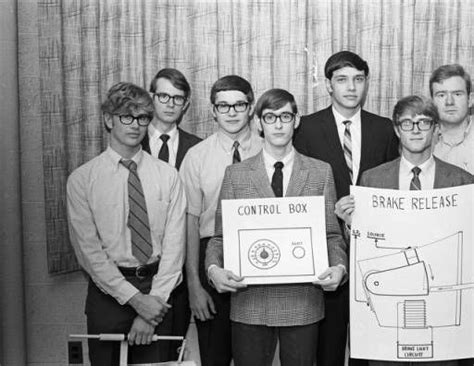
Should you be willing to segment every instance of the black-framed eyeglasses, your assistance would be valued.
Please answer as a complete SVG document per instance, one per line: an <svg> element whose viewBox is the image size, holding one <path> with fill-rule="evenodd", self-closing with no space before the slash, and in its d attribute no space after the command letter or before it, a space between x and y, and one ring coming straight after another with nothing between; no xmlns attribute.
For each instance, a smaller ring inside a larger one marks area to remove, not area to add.
<svg viewBox="0 0 474 366"><path fill-rule="evenodd" d="M421 119L417 121L416 122L410 119L405 119L401 120L398 124L403 131L410 131L414 130L414 126L417 125L418 129L421 131L425 131L430 130L433 124L433 120L431 119L425 118L427 119Z"/></svg>
<svg viewBox="0 0 474 366"><path fill-rule="evenodd" d="M150 123L152 119L153 118L147 115L140 115L136 117L131 115L118 115L119 119L122 124L126 125L130 125L136 120L139 126L148 126Z"/></svg>
<svg viewBox="0 0 474 366"><path fill-rule="evenodd" d="M234 112L239 113L245 112L250 104L247 102L239 102L232 105L226 104L225 103L215 104L214 106L219 113L224 114L229 113L231 108L234 109Z"/></svg>
<svg viewBox="0 0 474 366"><path fill-rule="evenodd" d="M290 112L283 112L279 115L270 112L263 115L262 118L263 122L267 124L272 124L276 123L277 119L280 119L281 123L289 123L293 122L295 118L295 114Z"/></svg>
<svg viewBox="0 0 474 366"><path fill-rule="evenodd" d="M173 100L173 104L177 106L181 106L184 105L187 99L186 97L180 95L176 95L172 96L166 93L153 93L153 99L157 99L160 103L164 104L168 103L171 98Z"/></svg>

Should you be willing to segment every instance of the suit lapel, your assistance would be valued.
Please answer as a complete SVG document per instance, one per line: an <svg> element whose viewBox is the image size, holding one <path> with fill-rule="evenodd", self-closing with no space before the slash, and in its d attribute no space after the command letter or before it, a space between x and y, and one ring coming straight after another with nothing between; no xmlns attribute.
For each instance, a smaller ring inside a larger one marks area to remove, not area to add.
<svg viewBox="0 0 474 366"><path fill-rule="evenodd" d="M178 146L175 165L178 170L184 157L186 153L189 148L189 142L186 138L186 137L180 128L178 128Z"/></svg>
<svg viewBox="0 0 474 366"><path fill-rule="evenodd" d="M274 197L275 196L271 186L264 162L263 158L263 154L261 151L255 158L252 163L250 167L251 169L249 173L252 183L259 193L259 196L262 198Z"/></svg>
<svg viewBox="0 0 474 366"><path fill-rule="evenodd" d="M371 159L370 156L370 151L372 146L371 137L370 139L371 131L371 121L368 117L364 110L361 110L361 155L360 160L359 171L358 176L355 182L359 182L358 181L362 171L363 173L367 168Z"/></svg>
<svg viewBox="0 0 474 366"><path fill-rule="evenodd" d="M399 190L399 185L400 167L400 163L401 159L399 158L393 162L395 168L389 171L392 173L387 176L388 184L387 188L391 189L395 189Z"/></svg>
<svg viewBox="0 0 474 366"><path fill-rule="evenodd" d="M293 167L288 186L287 191L285 196L290 197L294 197L300 195L306 183L309 171L304 166L301 157L299 153L295 151L295 155L294 160Z"/></svg>
<svg viewBox="0 0 474 366"><path fill-rule="evenodd" d="M450 182L451 180L450 175L450 171L444 168L443 164L439 162L439 160L435 157L434 156L435 164L435 171L434 184L433 188L437 189L438 188L445 188L451 186Z"/></svg>
<svg viewBox="0 0 474 366"><path fill-rule="evenodd" d="M146 132L144 137L141 143L142 147L142 149L151 155L151 152L149 143L149 139L148 132Z"/></svg>
<svg viewBox="0 0 474 366"><path fill-rule="evenodd" d="M337 129L336 122L332 110L331 105L327 110L327 116L321 121L324 121L323 129L326 141L328 145L329 149L334 155L334 162L335 166L334 169L343 172L344 178L347 182L350 182L350 177L348 168L345 159L343 149L341 145L339 135Z"/></svg>

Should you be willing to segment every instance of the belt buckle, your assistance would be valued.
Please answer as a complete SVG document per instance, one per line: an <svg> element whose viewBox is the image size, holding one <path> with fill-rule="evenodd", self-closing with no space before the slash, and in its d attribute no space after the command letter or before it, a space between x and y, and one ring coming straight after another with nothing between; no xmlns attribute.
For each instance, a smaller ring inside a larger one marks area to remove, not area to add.
<svg viewBox="0 0 474 366"><path fill-rule="evenodd" d="M139 265L141 266L137 266L135 270L135 277L139 279L143 279L147 277L148 275L148 270L146 265Z"/></svg>

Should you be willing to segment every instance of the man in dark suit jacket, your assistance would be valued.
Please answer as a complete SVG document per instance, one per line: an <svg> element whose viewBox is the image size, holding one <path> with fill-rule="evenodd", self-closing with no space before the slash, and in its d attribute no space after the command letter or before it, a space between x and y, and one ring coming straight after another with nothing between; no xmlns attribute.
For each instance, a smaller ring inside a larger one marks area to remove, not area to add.
<svg viewBox="0 0 474 366"><path fill-rule="evenodd" d="M189 148L200 142L200 138L181 129L178 125L190 104L190 87L185 77L180 71L170 68L160 69L150 84L150 92L153 98L154 106L154 117L142 142L142 148L151 155L167 162L179 170L182 161ZM173 309L167 316L172 316L173 328L173 335L185 336L189 325L191 313L190 313L186 281L184 277L182 283L172 292L170 301L173 305ZM176 347L172 346L170 350L169 360L176 360ZM178 341L175 346L179 346Z"/></svg>
<svg viewBox="0 0 474 366"><path fill-rule="evenodd" d="M290 196L324 196L326 212L326 232L329 261L330 267L319 276L321 280L314 284L308 283L273 285L259 285L246 287L242 282L242 278L223 268L223 243L221 202L216 213L216 231L208 246L206 254L206 266L209 278L219 292L232 292L231 302L232 344L235 366L271 365L278 339L280 347L280 361L282 366L303 365L313 366L319 321L324 317L324 305L323 292L317 284L327 291L334 291L345 276L347 259L345 243L341 235L340 228L333 209L336 198L335 188L330 165L321 161L304 156L295 151L292 144L293 133L299 122L294 96L282 89L271 89L262 95L256 106L256 113L260 121L260 128L264 135L264 149L259 154L240 163L227 167L220 194L220 202L225 199L256 198Z"/></svg>
<svg viewBox="0 0 474 366"><path fill-rule="evenodd" d="M439 119L436 107L430 100L417 96L410 96L401 99L395 106L393 114L394 129L400 139L401 151L401 157L393 161L378 166L363 173L360 183L363 186L379 188L406 190L446 188L474 183L474 176L462 169L438 159L432 155L432 143L436 124ZM356 205L352 196L346 196L336 204L336 214L350 226L352 218ZM412 364L412 362L369 361L370 366L403 366ZM455 366L459 361L423 362L423 365L438 366L444 365Z"/></svg>
<svg viewBox="0 0 474 366"><path fill-rule="evenodd" d="M326 86L331 98L332 105L316 113L303 117L294 142L295 148L302 154L328 162L332 166L338 199L348 195L350 184L358 184L361 174L366 170L396 158L398 154L398 142L389 119L368 112L361 109L367 91L369 70L367 63L354 53L347 51L342 51L331 56L325 66ZM321 324L317 359L320 366L344 366L348 319L349 318L348 299L349 292L347 283L336 291L326 295L326 318Z"/></svg>

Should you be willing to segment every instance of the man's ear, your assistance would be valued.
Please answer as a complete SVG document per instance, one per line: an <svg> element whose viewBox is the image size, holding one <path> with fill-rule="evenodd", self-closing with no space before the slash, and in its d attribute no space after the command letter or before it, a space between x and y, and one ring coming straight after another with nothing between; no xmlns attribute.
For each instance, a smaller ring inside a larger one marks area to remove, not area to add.
<svg viewBox="0 0 474 366"><path fill-rule="evenodd" d="M394 129L395 133L400 140L400 137L399 126L394 124Z"/></svg>
<svg viewBox="0 0 474 366"><path fill-rule="evenodd" d="M474 92L471 92L468 97L468 103L469 109L472 109L474 106Z"/></svg>
<svg viewBox="0 0 474 366"><path fill-rule="evenodd" d="M325 82L326 88L329 94L331 95L333 92L332 83L331 85L331 80L327 78L326 77Z"/></svg>
<svg viewBox="0 0 474 366"><path fill-rule="evenodd" d="M298 114L295 115L294 129L297 129L299 127L300 121L300 115Z"/></svg>
<svg viewBox="0 0 474 366"><path fill-rule="evenodd" d="M108 130L112 130L113 126L113 115L109 114L110 113L105 113L104 116L104 122Z"/></svg>
<svg viewBox="0 0 474 366"><path fill-rule="evenodd" d="M185 105L184 103L183 109L181 115L182 116L186 113L191 103L192 102L188 99L187 98Z"/></svg>

